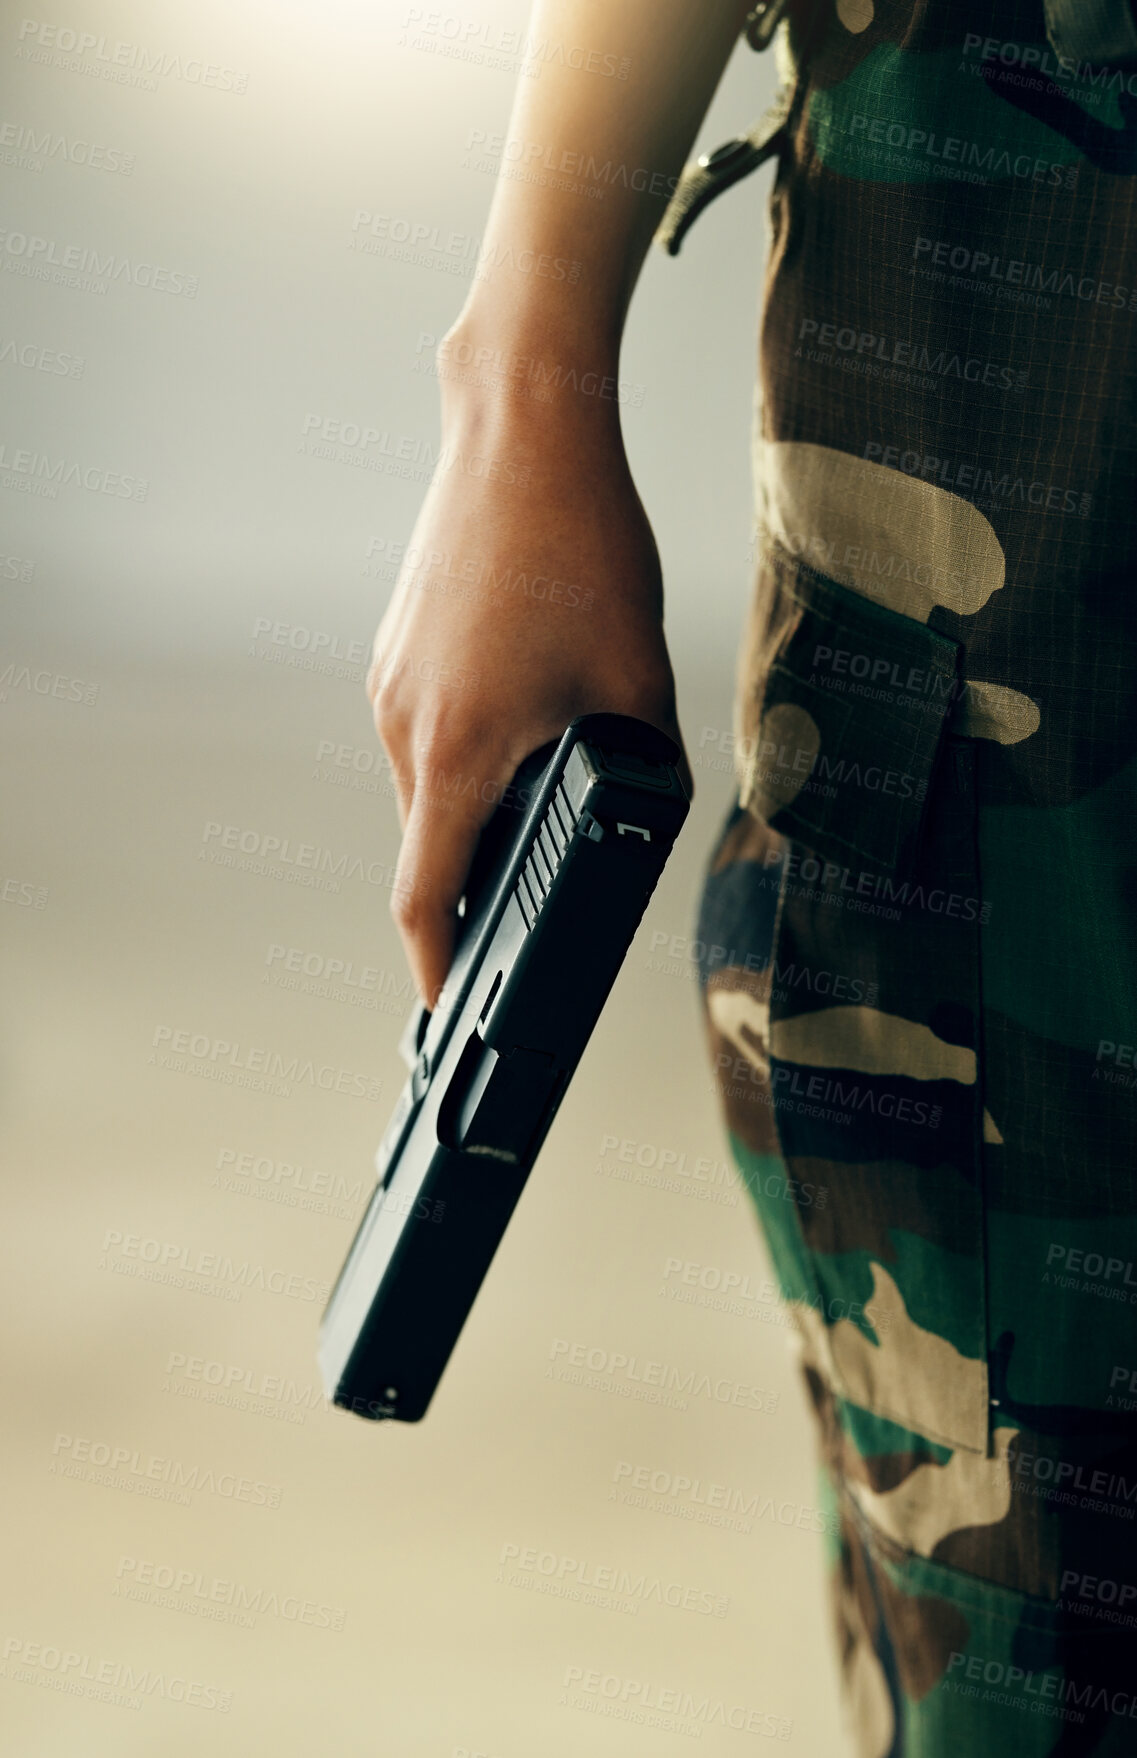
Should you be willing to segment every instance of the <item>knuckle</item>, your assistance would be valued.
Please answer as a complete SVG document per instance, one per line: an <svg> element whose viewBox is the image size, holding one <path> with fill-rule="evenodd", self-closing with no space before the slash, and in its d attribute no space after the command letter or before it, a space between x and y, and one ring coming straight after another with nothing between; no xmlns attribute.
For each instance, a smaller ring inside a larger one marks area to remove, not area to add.
<svg viewBox="0 0 1137 1758"><path fill-rule="evenodd" d="M395 705L396 695L389 669L377 660L372 665L367 676L367 694L377 721L391 719Z"/></svg>
<svg viewBox="0 0 1137 1758"><path fill-rule="evenodd" d="M372 721L376 734L390 757L395 768L399 767L399 759L409 757L409 724L404 705L395 701L391 695L381 690L372 700Z"/></svg>
<svg viewBox="0 0 1137 1758"><path fill-rule="evenodd" d="M412 878L408 877L396 884L389 901L389 910L397 928L402 935L414 938L422 932L429 918L429 911L424 897Z"/></svg>
<svg viewBox="0 0 1137 1758"><path fill-rule="evenodd" d="M380 655L375 655L372 659L367 672L365 682L366 695L374 707L377 703L383 687L385 668L384 662Z"/></svg>
<svg viewBox="0 0 1137 1758"><path fill-rule="evenodd" d="M418 909L414 903L396 893L392 895L389 904L389 910L392 918L400 933L407 936L413 936L417 929L420 919Z"/></svg>

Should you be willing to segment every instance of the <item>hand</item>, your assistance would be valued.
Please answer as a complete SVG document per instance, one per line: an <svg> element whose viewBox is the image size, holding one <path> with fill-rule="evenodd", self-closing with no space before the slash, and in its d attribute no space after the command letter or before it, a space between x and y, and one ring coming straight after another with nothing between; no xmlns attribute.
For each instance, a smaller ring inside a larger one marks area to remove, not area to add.
<svg viewBox="0 0 1137 1758"><path fill-rule="evenodd" d="M456 913L478 834L523 758L583 713L607 711L636 716L659 727L680 745L673 678L662 630L662 584L656 545L628 469L614 402L573 392L550 407L515 395L476 404L444 387L443 454L418 518L399 579L376 635L367 686L377 730L392 762L403 836L391 905L421 997L435 1007L453 953Z"/></svg>

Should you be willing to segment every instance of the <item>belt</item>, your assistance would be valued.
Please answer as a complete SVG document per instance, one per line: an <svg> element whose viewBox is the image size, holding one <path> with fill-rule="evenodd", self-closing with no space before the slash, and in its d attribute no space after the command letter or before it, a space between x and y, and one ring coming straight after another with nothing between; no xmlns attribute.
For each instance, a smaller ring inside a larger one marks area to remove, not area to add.
<svg viewBox="0 0 1137 1758"><path fill-rule="evenodd" d="M770 108L747 133L733 138L685 166L654 239L670 255L676 255L691 224L714 198L780 151L787 140L791 93L784 87ZM1042 0L1047 36L1057 55L1072 61L1128 67L1137 66L1137 0ZM742 31L753 50L766 49L791 0L758 0L748 14Z"/></svg>
<svg viewBox="0 0 1137 1758"><path fill-rule="evenodd" d="M786 85L779 92L772 105L745 134L734 137L684 167L654 239L669 255L676 255L689 228L713 199L779 152L785 140L793 87ZM747 15L743 32L750 47L760 52L769 46L776 28L788 8L790 0L759 0Z"/></svg>

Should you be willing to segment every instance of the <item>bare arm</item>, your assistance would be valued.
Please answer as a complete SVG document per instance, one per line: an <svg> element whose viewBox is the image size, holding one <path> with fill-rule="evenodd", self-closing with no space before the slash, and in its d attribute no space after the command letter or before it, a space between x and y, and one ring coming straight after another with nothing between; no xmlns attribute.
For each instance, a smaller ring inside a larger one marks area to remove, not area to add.
<svg viewBox="0 0 1137 1758"><path fill-rule="evenodd" d="M547 61L538 79L519 82L484 244L484 264L461 314L439 349L443 451L376 640L368 687L380 736L392 757L404 834L392 907L421 994L433 1006L449 965L457 906L478 832L522 758L581 713L604 710L638 715L678 738L672 672L662 636L662 587L656 546L628 470L619 424L618 359L625 316L649 242L747 13L746 0L536 0L529 34L628 58L626 82Z"/></svg>

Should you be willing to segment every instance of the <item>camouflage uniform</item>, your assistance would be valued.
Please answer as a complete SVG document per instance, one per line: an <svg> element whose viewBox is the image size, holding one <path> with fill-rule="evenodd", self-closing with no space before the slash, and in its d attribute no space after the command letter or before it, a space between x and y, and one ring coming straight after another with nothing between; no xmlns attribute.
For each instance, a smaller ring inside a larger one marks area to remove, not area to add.
<svg viewBox="0 0 1137 1758"><path fill-rule="evenodd" d="M799 0L784 31L790 90L757 154L778 151L754 432L761 554L740 672L734 744L740 792L709 864L698 927L707 1022L733 1150L757 1207L796 1330L841 1530L832 1558L842 1670L862 1758L1137 1753L1137 347L1137 34L1124 1Z"/></svg>

